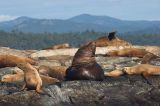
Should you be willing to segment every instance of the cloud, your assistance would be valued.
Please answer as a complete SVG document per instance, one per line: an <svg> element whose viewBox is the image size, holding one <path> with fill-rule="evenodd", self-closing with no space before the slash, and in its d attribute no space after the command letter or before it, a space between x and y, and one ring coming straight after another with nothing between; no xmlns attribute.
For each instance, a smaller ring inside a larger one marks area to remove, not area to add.
<svg viewBox="0 0 160 106"><path fill-rule="evenodd" d="M12 20L18 17L16 16L4 15L0 15L0 22Z"/></svg>

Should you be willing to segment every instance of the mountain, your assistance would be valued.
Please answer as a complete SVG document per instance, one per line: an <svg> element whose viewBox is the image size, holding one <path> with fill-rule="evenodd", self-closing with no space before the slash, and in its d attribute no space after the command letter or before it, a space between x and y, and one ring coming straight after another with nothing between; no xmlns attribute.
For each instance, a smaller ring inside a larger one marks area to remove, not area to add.
<svg viewBox="0 0 160 106"><path fill-rule="evenodd" d="M20 17L14 20L9 21L0 23L0 30L10 31L15 30L23 32L34 32L38 33L45 32L56 32L60 33L67 32L75 32L80 31L92 30L100 32L106 32L116 30L121 33L128 32L132 32L151 33L160 33L160 21L132 21L122 20L115 18L107 16L97 16L86 14L82 14L65 20L57 19L38 19L26 17Z"/></svg>

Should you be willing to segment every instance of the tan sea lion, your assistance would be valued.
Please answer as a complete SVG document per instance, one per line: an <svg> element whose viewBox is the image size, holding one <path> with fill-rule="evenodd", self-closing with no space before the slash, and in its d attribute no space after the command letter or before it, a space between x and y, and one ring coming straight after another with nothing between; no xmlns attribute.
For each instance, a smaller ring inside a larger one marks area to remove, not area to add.
<svg viewBox="0 0 160 106"><path fill-rule="evenodd" d="M120 39L117 37L116 36L116 32L111 32L107 35L109 36L104 36L99 38L93 41L97 42L96 43L96 47L100 47L111 46L128 46L132 45L128 42L124 40Z"/></svg>
<svg viewBox="0 0 160 106"><path fill-rule="evenodd" d="M105 72L104 75L108 77L108 76L113 77L118 77L124 74L125 73L121 70L115 69L117 70L114 70L110 72Z"/></svg>
<svg viewBox="0 0 160 106"><path fill-rule="evenodd" d="M2 82L6 82L10 83L20 81L24 81L24 73L20 73L22 74L9 74L2 76L1 81Z"/></svg>
<svg viewBox="0 0 160 106"><path fill-rule="evenodd" d="M32 59L24 57L20 57L12 55L0 55L0 68L9 67L13 67L17 66L17 64L25 62L27 62L33 65L38 63Z"/></svg>
<svg viewBox="0 0 160 106"><path fill-rule="evenodd" d="M147 77L151 75L160 75L160 67L158 66L151 65L147 64L138 64L140 65L136 65L132 67L124 67L124 69L122 70L116 70L109 72L105 73L105 76L109 76L116 77L120 76L124 74L130 74L128 75L137 74L141 74L145 77Z"/></svg>
<svg viewBox="0 0 160 106"><path fill-rule="evenodd" d="M58 44L44 49L44 50L51 49L61 49L70 48L70 45L68 43L64 43L62 44Z"/></svg>
<svg viewBox="0 0 160 106"><path fill-rule="evenodd" d="M22 74L9 74L2 76L1 81L2 82L12 83L13 82L24 81L24 73L20 73ZM41 77L43 86L54 84L60 82L58 79L46 76L42 75L39 76Z"/></svg>
<svg viewBox="0 0 160 106"><path fill-rule="evenodd" d="M40 66L38 69L38 72L41 74L52 77L53 78L57 78L57 79L62 81L63 79L64 81L65 75L65 74L67 67L63 66L56 66L52 67L46 66L42 65L44 66Z"/></svg>
<svg viewBox="0 0 160 106"><path fill-rule="evenodd" d="M107 53L106 56L115 56L128 57L141 57L139 58L145 57L143 56L149 53L149 51L148 53L145 49L133 48L125 48L123 49L118 50L114 50L112 51Z"/></svg>
<svg viewBox="0 0 160 106"><path fill-rule="evenodd" d="M90 42L90 43L83 46L79 48L77 52L76 52L72 62L72 64L66 71L66 80L99 80L99 81L104 79L104 72L100 65L97 63L94 56L95 56L96 45L95 42Z"/></svg>
<svg viewBox="0 0 160 106"><path fill-rule="evenodd" d="M160 75L160 67L158 66L156 66L148 64L139 64L141 65L137 65L132 67L125 67L124 70L126 73L130 75L135 74L141 74L145 77L152 75Z"/></svg>
<svg viewBox="0 0 160 106"><path fill-rule="evenodd" d="M25 84L23 85L22 90L26 89L24 88L32 89L36 90L37 93L43 93L42 89L41 91L42 85L42 81L38 72L33 66L28 63L20 63L16 66L19 68L24 71L24 80Z"/></svg>

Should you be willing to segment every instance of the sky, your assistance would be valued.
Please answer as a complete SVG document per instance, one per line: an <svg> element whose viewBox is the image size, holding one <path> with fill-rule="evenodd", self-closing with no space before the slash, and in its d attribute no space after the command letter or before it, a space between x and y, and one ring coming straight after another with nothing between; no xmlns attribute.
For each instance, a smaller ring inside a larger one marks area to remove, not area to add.
<svg viewBox="0 0 160 106"><path fill-rule="evenodd" d="M0 21L5 21L14 19L21 16L26 16L30 17L44 19L42 18L49 19L66 19L77 15L84 14L98 15L109 16L125 20L160 20L160 0L0 0Z"/></svg>

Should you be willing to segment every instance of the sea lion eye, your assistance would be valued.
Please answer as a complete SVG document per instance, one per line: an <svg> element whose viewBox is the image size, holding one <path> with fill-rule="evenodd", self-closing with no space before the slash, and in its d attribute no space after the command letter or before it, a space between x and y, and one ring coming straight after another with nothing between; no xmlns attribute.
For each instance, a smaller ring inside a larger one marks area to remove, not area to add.
<svg viewBox="0 0 160 106"><path fill-rule="evenodd" d="M7 79L5 76L3 79Z"/></svg>

